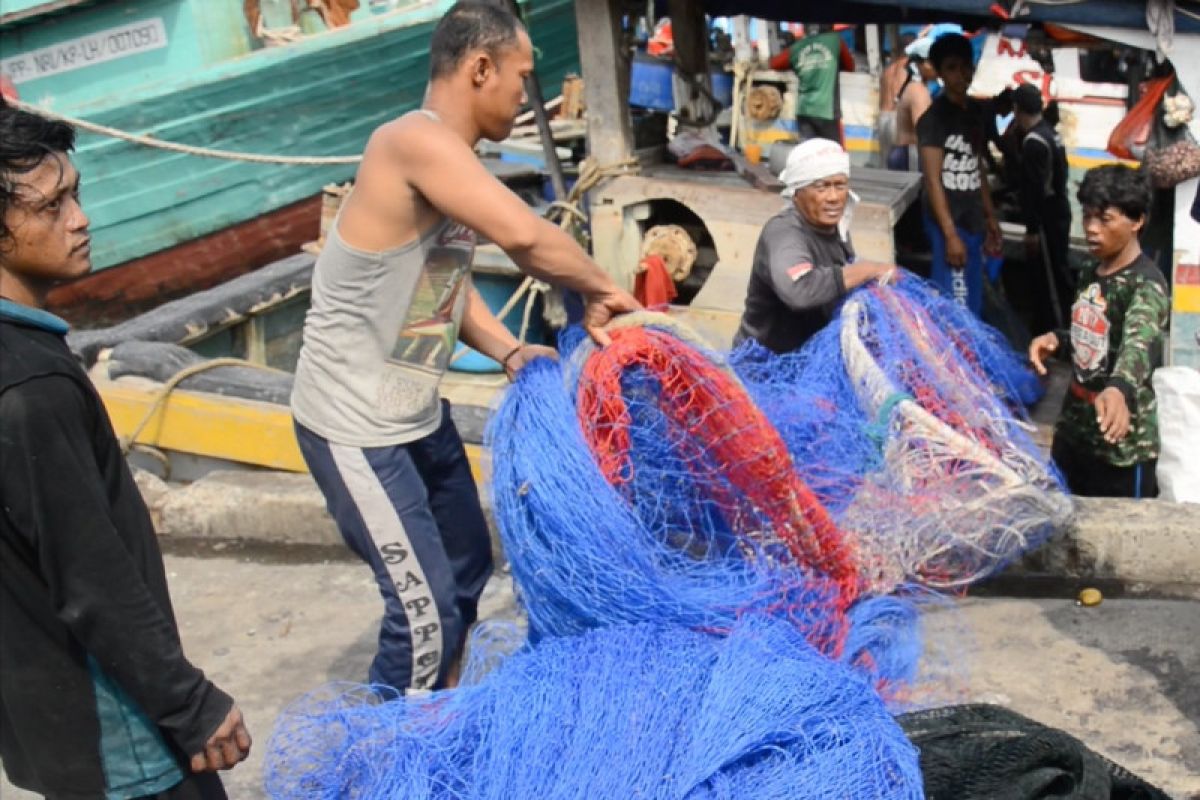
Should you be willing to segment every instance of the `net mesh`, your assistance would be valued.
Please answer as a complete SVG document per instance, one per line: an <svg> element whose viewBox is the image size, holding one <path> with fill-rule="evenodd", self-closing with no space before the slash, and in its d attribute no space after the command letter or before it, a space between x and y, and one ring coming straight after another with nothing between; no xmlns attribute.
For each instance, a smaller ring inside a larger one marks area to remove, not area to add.
<svg viewBox="0 0 1200 800"><path fill-rule="evenodd" d="M958 663L930 662L920 603L985 576L1041 541L1071 513L1060 479L1030 438L1022 405L1037 395L1037 383L997 335L916 279L905 277L897 285L857 290L830 325L799 352L780 357L750 344L725 357L708 349L685 329L658 314L625 317L602 351L574 329L560 339L563 361L538 360L524 368L493 414L489 429L492 507L528 625L528 641L514 653L514 636L474 637L464 688L405 699L360 686L311 696L284 715L271 744L267 780L272 797L920 797L915 756L884 709L924 705L938 694L916 686L931 671L943 680Z"/></svg>
<svg viewBox="0 0 1200 800"><path fill-rule="evenodd" d="M859 571L870 590L883 593L909 580L940 589L963 587L992 573L1042 542L1069 519L1073 509L1056 469L1034 443L1023 403L1037 396L1033 375L995 333L918 279L908 275L895 286L876 286L853 293L833 322L797 353L779 356L750 343L734 353L730 361L758 405L779 430L803 478L831 512L860 558Z"/></svg>
<svg viewBox="0 0 1200 800"><path fill-rule="evenodd" d="M794 627L765 617L744 618L723 637L660 625L616 626L540 642L507 658L477 683L421 697L391 698L363 687L333 687L299 701L282 714L267 749L265 784L272 798L457 798L688 798L692 800L857 797L908 799L923 796L916 753L864 678L815 652Z"/></svg>
<svg viewBox="0 0 1200 800"><path fill-rule="evenodd" d="M1026 800L1054 797L1066 800L1169 800L1168 795L1122 767L1087 748L1079 739L1001 707L982 704L968 704L907 714L897 719L919 750L926 795L931 800L990 800L998 797Z"/></svg>

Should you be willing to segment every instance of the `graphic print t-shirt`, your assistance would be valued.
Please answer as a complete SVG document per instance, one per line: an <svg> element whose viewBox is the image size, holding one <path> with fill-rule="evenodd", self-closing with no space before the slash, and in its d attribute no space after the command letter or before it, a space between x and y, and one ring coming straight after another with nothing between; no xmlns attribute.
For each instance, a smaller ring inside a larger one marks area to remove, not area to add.
<svg viewBox="0 0 1200 800"><path fill-rule="evenodd" d="M1067 393L1055 433L1070 441L1075 448L1119 467L1157 457L1159 441L1156 399L1151 380L1153 372L1162 362L1171 304L1165 279L1151 260L1142 254L1133 263L1115 273L1103 277L1093 270L1084 273L1071 312L1070 330L1057 332L1070 358L1074 381L1090 392L1098 393L1112 386L1123 391L1131 417L1129 434L1115 445L1104 440L1097 423L1092 401Z"/></svg>
<svg viewBox="0 0 1200 800"><path fill-rule="evenodd" d="M790 61L798 79L796 115L832 120L834 116L834 96L838 74L841 43L840 33L830 32L803 38L792 47Z"/></svg>
<svg viewBox="0 0 1200 800"><path fill-rule="evenodd" d="M977 103L969 99L965 108L954 104L942 93L917 122L917 140L920 147L936 147L943 150L944 156L940 181L947 198L952 219L957 226L973 233L983 232L985 220L981 191L982 181L980 161L984 139L984 132L981 110ZM926 213L932 213L927 192L922 195Z"/></svg>

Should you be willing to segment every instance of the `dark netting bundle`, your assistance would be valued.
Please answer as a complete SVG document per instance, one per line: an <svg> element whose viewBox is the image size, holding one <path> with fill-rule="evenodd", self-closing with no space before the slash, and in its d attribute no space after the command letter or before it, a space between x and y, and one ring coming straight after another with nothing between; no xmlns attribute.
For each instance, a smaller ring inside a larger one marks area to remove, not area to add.
<svg viewBox="0 0 1200 800"><path fill-rule="evenodd" d="M919 750L926 795L929 800L1041 800L1048 797L1064 800L1171 800L1165 793L1088 748L1076 738L998 706L976 704L928 710L902 715L896 719Z"/></svg>
<svg viewBox="0 0 1200 800"><path fill-rule="evenodd" d="M282 714L268 748L265 783L273 799L437 800L633 798L672 800L821 800L838 797L906 800L923 797L917 754L864 678L814 652L794 627L765 617L744 618L723 637L658 625L613 626L572 637L546 639L503 660L478 683L443 692L385 702L365 686L304 698Z"/></svg>
<svg viewBox="0 0 1200 800"><path fill-rule="evenodd" d="M851 294L831 323L795 354L776 355L750 342L732 354L730 362L758 406L779 431L802 477L833 517L860 558L859 569L870 589L881 593L910 580L940 589L964 586L990 574L1037 545L1068 520L1073 507L1054 466L1033 442L1022 402L1033 396L1038 382L996 333L914 276L906 276L895 285L866 287Z"/></svg>

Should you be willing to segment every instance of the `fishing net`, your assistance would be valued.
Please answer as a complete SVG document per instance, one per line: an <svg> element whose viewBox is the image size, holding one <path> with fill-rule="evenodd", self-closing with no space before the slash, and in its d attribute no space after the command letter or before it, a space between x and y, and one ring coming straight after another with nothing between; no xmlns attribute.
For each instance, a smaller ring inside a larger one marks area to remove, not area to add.
<svg viewBox="0 0 1200 800"><path fill-rule="evenodd" d="M727 630L746 612L763 609L789 618L825 653L840 654L845 635L845 613L854 598L838 581L795 561L794 552L769 524L769 511L742 494L724 470L683 433L684 424L658 411L659 391L647 391L639 403L635 378L624 410L634 419L652 415L656 427L624 425L638 468L610 483L586 440L563 369L556 362L540 361L526 367L493 416L489 429L493 468L491 485L494 514L533 638L569 635L609 624L666 621L701 630ZM614 331L614 347L643 335L644 329ZM775 448L778 474L792 472L785 447ZM614 474L623 467L616 457L609 464Z"/></svg>
<svg viewBox="0 0 1200 800"><path fill-rule="evenodd" d="M800 473L845 532L850 547L860 555L859 571L870 591L885 592L909 580L940 589L964 587L992 573L1039 544L1068 520L1073 508L1055 468L1034 443L1022 403L1037 394L1028 387L1032 374L993 332L911 275L894 286L875 286L852 293L833 322L797 353L777 356L752 343L734 352L730 361L758 405L779 430Z"/></svg>
<svg viewBox="0 0 1200 800"><path fill-rule="evenodd" d="M268 748L264 780L269 795L277 800L333 798L389 798L479 800L490 798L660 798L664 800L878 798L921 798L922 792L916 752L865 680L815 652L793 626L764 617L744 618L723 637L662 625L613 626L574 636L544 640L505 659L476 684L420 697L386 699L367 687L334 688L299 701L281 715Z"/></svg>
<svg viewBox="0 0 1200 800"><path fill-rule="evenodd" d="M1087 748L1076 738L999 706L973 704L908 713L896 719L919 750L926 795L931 800L992 800L1000 797L1015 800L1038 800L1049 797L1067 800L1169 800L1168 795L1120 766Z"/></svg>

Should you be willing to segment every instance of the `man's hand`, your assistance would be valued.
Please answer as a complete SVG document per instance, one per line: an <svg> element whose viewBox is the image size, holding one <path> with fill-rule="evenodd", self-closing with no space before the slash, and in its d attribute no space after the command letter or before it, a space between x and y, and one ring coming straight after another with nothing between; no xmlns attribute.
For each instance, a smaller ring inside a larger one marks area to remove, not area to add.
<svg viewBox="0 0 1200 800"><path fill-rule="evenodd" d="M990 217L987 221L987 229L984 247L986 253L993 255L1000 255L1003 251L1003 234L997 221L994 217Z"/></svg>
<svg viewBox="0 0 1200 800"><path fill-rule="evenodd" d="M558 352L553 348L540 345L523 345L507 359L503 365L505 373L510 382L515 380L517 373L524 367L534 360L543 357L558 360Z"/></svg>
<svg viewBox="0 0 1200 800"><path fill-rule="evenodd" d="M641 309L641 306L635 298L627 292L615 287L608 292L587 296L582 323L585 330L599 346L604 347L611 343L611 339L603 328L616 316Z"/></svg>
<svg viewBox="0 0 1200 800"><path fill-rule="evenodd" d="M1033 264L1040 263L1041 259L1041 246L1039 234L1035 233L1030 234L1028 233L1023 237L1024 251L1027 263Z"/></svg>
<svg viewBox="0 0 1200 800"><path fill-rule="evenodd" d="M1038 375L1044 376L1048 372L1043 362L1059 349L1059 341L1055 333L1049 332L1034 338L1030 343L1028 350L1029 359Z"/></svg>
<svg viewBox="0 0 1200 800"><path fill-rule="evenodd" d="M945 247L945 255L947 263L955 267L961 268L966 266L967 260L967 252L965 244L955 231L946 236Z"/></svg>
<svg viewBox="0 0 1200 800"><path fill-rule="evenodd" d="M1123 393L1115 387L1108 387L1098 394L1094 402L1097 414L1097 419L1100 430L1107 442L1114 444L1120 441L1128 434L1130 426L1130 413Z"/></svg>
<svg viewBox="0 0 1200 800"><path fill-rule="evenodd" d="M250 734L245 726L241 711L234 705L228 713L225 719L206 743L204 751L191 756L190 766L193 772L209 772L230 769L248 756L252 742Z"/></svg>
<svg viewBox="0 0 1200 800"><path fill-rule="evenodd" d="M889 283L894 275L896 268L894 264L880 263L872 263L871 279L878 280L882 283Z"/></svg>

